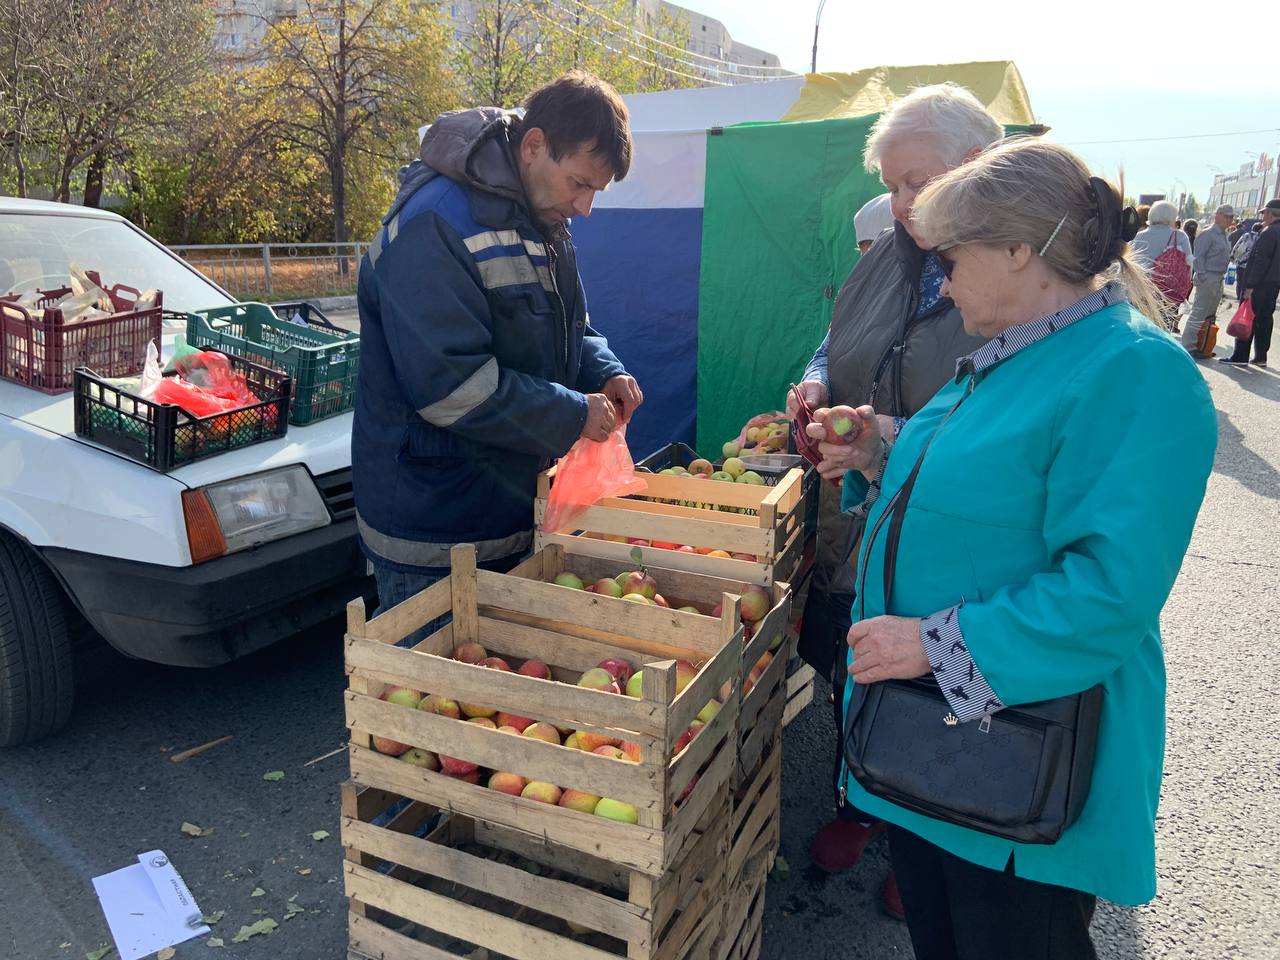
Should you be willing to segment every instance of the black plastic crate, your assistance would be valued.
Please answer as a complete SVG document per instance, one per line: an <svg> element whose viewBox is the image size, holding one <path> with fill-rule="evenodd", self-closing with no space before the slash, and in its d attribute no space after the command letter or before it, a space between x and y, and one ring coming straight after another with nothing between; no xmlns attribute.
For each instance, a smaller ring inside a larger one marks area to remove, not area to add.
<svg viewBox="0 0 1280 960"><path fill-rule="evenodd" d="M145 400L81 367L75 371L74 400L76 434L163 473L189 463L286 435L292 382L286 374L226 354L234 370L244 375L250 392L260 399L258 403L203 417L191 416L177 406Z"/></svg>

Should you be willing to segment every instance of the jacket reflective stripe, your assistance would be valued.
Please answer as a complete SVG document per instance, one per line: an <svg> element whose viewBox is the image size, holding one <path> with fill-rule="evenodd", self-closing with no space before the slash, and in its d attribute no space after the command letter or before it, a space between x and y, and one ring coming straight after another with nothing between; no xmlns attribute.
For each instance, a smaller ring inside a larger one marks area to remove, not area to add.
<svg viewBox="0 0 1280 960"><path fill-rule="evenodd" d="M484 364L446 397L419 410L418 414L425 420L439 427L448 427L487 400L497 389L499 382L499 368L496 358L490 357Z"/></svg>
<svg viewBox="0 0 1280 960"><path fill-rule="evenodd" d="M375 530L357 513L357 530L366 547L380 557L391 562L420 567L448 567L450 563L450 552L455 543L435 543L405 539L386 535ZM475 541L478 561L498 560L527 551L532 543L533 530L527 530L501 538L491 540Z"/></svg>
<svg viewBox="0 0 1280 960"><path fill-rule="evenodd" d="M474 254L496 246L513 246L521 244L521 238L517 230L502 230L500 231L485 231L465 238L463 242L469 252Z"/></svg>
<svg viewBox="0 0 1280 960"><path fill-rule="evenodd" d="M542 243L525 239L523 242L526 252L531 256L536 256L546 258L548 255L546 246Z"/></svg>
<svg viewBox="0 0 1280 960"><path fill-rule="evenodd" d="M527 283L541 283L540 278L534 266L526 255L507 257L497 257L485 260L477 261L476 265L480 273L484 286L489 289Z"/></svg>
<svg viewBox="0 0 1280 960"><path fill-rule="evenodd" d="M383 239L383 231L379 230L377 234L367 249L367 254L371 268L375 264L385 246ZM388 224L386 229L387 235L387 243L394 241L398 235L399 227L399 215L397 214Z"/></svg>

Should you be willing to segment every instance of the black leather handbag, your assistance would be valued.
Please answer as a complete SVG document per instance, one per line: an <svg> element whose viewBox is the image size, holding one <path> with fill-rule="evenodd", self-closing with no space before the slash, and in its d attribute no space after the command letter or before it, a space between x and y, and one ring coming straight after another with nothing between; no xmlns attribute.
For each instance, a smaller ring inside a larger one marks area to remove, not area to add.
<svg viewBox="0 0 1280 960"><path fill-rule="evenodd" d="M959 723L932 675L912 680L891 680L855 685L843 733L843 752L848 770L866 791L905 808L942 821L1022 843L1053 844L1079 816L1089 792L1104 689L1099 685L1079 694L1005 708L978 720ZM888 612L898 545L910 495L932 437L908 477L869 535L872 546L886 520L889 527L885 553L884 602ZM934 438L967 395L968 391L935 429ZM857 595L865 599L865 569Z"/></svg>

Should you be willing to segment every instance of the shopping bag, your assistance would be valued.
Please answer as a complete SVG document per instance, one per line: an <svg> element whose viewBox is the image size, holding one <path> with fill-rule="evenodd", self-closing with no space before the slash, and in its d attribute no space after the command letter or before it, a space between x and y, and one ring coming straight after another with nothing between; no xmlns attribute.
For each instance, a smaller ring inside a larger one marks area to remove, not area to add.
<svg viewBox="0 0 1280 960"><path fill-rule="evenodd" d="M624 496L641 492L648 488L646 481L636 475L633 461L625 441L625 424L619 424L605 441L599 443L582 437L558 463L542 523L543 532L553 533L566 527L579 515L602 498Z"/></svg>
<svg viewBox="0 0 1280 960"><path fill-rule="evenodd" d="M1239 340L1249 340L1252 335L1254 312L1250 300L1244 300L1240 305L1227 326L1227 334Z"/></svg>

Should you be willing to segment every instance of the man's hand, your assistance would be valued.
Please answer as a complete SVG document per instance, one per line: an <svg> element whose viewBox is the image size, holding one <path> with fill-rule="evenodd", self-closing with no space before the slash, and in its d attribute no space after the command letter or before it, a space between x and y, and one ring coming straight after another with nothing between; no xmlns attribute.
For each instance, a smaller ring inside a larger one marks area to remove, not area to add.
<svg viewBox="0 0 1280 960"><path fill-rule="evenodd" d="M628 375L616 375L604 383L602 390L603 394L607 397L617 406L623 423L628 422L634 412L643 402L643 394L636 380Z"/></svg>
<svg viewBox="0 0 1280 960"><path fill-rule="evenodd" d="M847 642L854 654L854 660L848 669L849 676L857 683L867 684L888 679L911 679L928 674L931 670L920 636L921 619L890 616L880 616L853 624L847 635Z"/></svg>
<svg viewBox="0 0 1280 960"><path fill-rule="evenodd" d="M588 405L587 417L580 436L597 442L603 442L610 436L617 422L617 413L613 401L603 393L586 394Z"/></svg>
<svg viewBox="0 0 1280 960"><path fill-rule="evenodd" d="M871 406L865 405L854 410L859 419L858 432L852 443L830 443L825 440L826 434L825 421L830 411L825 407L814 410L814 422L808 425L807 432L811 438L819 440L818 449L823 458L817 469L822 478L841 480L849 470L866 470L873 466L882 449L881 425Z"/></svg>
<svg viewBox="0 0 1280 960"><path fill-rule="evenodd" d="M1251 299L1251 289L1246 289L1241 292L1242 301Z"/></svg>
<svg viewBox="0 0 1280 960"><path fill-rule="evenodd" d="M827 406L829 398L829 392L826 384L819 381L803 381L797 385L799 391L809 406L811 410ZM798 412L799 408L792 392L788 390L786 404L787 419L794 420Z"/></svg>

